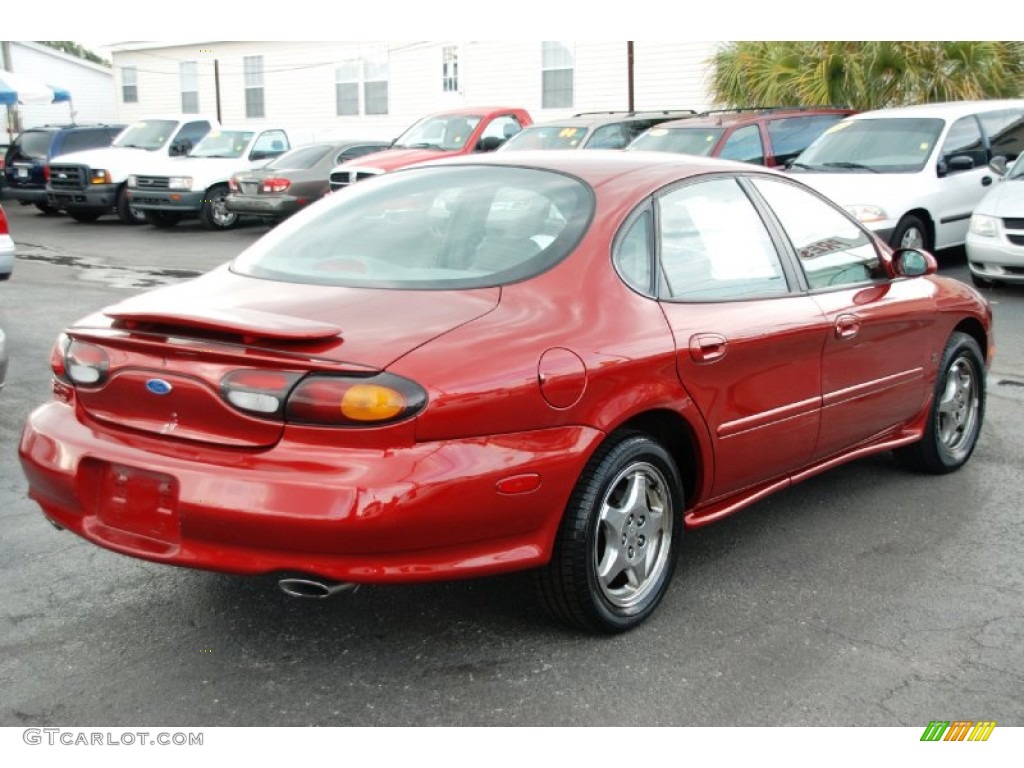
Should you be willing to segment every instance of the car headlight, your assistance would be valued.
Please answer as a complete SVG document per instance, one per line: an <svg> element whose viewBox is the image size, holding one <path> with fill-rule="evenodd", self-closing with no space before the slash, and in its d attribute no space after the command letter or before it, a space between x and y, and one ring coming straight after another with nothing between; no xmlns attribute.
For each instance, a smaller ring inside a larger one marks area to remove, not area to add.
<svg viewBox="0 0 1024 768"><path fill-rule="evenodd" d="M997 233L997 218L982 214L972 214L970 221L969 229L971 233L982 236L994 237Z"/></svg>
<svg viewBox="0 0 1024 768"><path fill-rule="evenodd" d="M859 221L865 223L883 221L888 218L885 212L881 207L873 205L849 205L844 208Z"/></svg>
<svg viewBox="0 0 1024 768"><path fill-rule="evenodd" d="M126 183L129 188L133 188L137 187L137 175L129 175Z"/></svg>
<svg viewBox="0 0 1024 768"><path fill-rule="evenodd" d="M109 171L102 169L91 169L89 180L91 184L111 184L111 179Z"/></svg>
<svg viewBox="0 0 1024 768"><path fill-rule="evenodd" d="M190 191L192 188L193 181L192 177L170 177L168 183L168 189Z"/></svg>

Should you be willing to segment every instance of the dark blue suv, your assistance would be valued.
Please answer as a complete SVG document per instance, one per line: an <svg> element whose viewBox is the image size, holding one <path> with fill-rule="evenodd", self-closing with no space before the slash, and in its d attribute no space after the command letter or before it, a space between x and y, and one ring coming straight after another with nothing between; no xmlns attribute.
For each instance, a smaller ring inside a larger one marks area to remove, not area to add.
<svg viewBox="0 0 1024 768"><path fill-rule="evenodd" d="M24 205L33 204L46 214L57 211L47 203L46 182L46 168L51 158L72 152L109 146L123 129L124 125L71 125L67 126L45 126L24 130L7 149L3 171L6 182L5 198L18 200Z"/></svg>

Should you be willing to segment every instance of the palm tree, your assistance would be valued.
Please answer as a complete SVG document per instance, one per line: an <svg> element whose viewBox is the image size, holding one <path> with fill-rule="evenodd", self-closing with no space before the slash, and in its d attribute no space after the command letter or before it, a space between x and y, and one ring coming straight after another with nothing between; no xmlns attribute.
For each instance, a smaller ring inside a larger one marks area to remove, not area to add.
<svg viewBox="0 0 1024 768"><path fill-rule="evenodd" d="M1021 96L1024 91L1024 42L961 41L874 41L866 42L842 41L762 42L731 42L710 59L712 92L716 102L731 106L816 105L839 105L864 110L915 103Z"/></svg>

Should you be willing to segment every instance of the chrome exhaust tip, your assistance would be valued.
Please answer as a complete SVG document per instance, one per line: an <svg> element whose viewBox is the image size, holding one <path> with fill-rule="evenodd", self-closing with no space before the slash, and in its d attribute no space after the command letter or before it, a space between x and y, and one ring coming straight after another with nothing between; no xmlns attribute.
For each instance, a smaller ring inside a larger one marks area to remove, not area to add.
<svg viewBox="0 0 1024 768"><path fill-rule="evenodd" d="M279 580L278 585L283 592L291 597L313 599L326 599L340 593L350 591L355 592L360 585L347 582L326 582L313 579L301 578L286 578Z"/></svg>

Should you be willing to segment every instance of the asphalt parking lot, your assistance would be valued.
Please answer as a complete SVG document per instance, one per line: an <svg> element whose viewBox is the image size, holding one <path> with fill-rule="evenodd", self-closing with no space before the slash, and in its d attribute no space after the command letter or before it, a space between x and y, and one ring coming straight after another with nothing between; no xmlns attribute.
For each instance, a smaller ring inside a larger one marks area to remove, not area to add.
<svg viewBox="0 0 1024 768"><path fill-rule="evenodd" d="M50 527L27 494L15 447L26 415L49 396L48 353L55 337L71 321L143 289L180 280L220 265L268 230L257 223L227 232L208 232L192 221L170 230L124 226L111 217L87 225L6 203L19 253L13 280L0 284L0 320L13 350L8 385L0 397L0 717L0 726L97 725L606 725L861 725L925 727L930 720L983 719L1024 726L1024 478L1024 287L988 291L996 316L997 359L990 378L987 421L974 459L960 472L940 478L909 474L884 455L852 463L775 496L713 526L688 532L673 585L653 618L635 632L610 638L581 635L552 624L534 603L527 574L463 582L363 589L328 601L297 601L279 593L273 578L240 578L155 565L120 556ZM966 280L962 253L942 254L942 272Z"/></svg>

